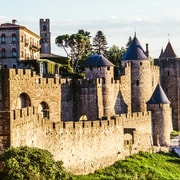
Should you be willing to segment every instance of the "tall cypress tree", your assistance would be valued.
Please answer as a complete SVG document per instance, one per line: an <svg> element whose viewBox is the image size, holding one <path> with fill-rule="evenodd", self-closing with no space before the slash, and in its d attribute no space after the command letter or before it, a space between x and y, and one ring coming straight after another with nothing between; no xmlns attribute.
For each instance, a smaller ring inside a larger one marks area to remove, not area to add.
<svg viewBox="0 0 180 180"><path fill-rule="evenodd" d="M98 31L94 38L93 39L93 53L98 54L106 55L108 47L107 48L107 43L106 38L102 31Z"/></svg>

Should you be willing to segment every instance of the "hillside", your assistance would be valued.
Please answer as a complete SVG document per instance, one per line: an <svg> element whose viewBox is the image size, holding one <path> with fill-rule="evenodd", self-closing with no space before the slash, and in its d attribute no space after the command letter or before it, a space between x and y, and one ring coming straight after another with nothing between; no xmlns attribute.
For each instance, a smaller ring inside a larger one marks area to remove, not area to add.
<svg viewBox="0 0 180 180"><path fill-rule="evenodd" d="M104 169L102 169L95 171L95 173L84 176L82 175L73 177L73 179L89 180L93 179L93 180L97 179L111 180L109 179L115 180L113 179L126 180L140 180L138 179L145 180L149 179L154 180L169 180L169 179L173 180L180 179L180 175L179 171L180 167L180 159L175 155L171 153L163 153L163 152L155 154L151 154L146 152L140 152L139 154L129 157L124 160L118 161L111 166Z"/></svg>

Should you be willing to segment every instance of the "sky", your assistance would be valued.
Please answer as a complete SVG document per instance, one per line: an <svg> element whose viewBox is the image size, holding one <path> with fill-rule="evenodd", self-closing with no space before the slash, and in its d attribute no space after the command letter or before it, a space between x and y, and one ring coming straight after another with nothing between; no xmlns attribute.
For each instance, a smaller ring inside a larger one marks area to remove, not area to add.
<svg viewBox="0 0 180 180"><path fill-rule="evenodd" d="M77 33L80 28L91 33L92 39L99 30L103 32L106 38L109 47L115 45L120 47L125 47L130 36L133 37L135 33L144 49L147 42L149 45L150 56L154 58L159 57L161 49L166 47L168 41L170 41L177 55L180 56L180 0L31 0L27 1L23 0L9 0L1 2L0 19L0 23L11 23L12 19L16 19L18 24L26 27L35 33L40 34L39 25L39 19L50 19L51 43L52 41L51 50L53 54L65 55L62 49L55 45L55 38L60 35Z"/></svg>

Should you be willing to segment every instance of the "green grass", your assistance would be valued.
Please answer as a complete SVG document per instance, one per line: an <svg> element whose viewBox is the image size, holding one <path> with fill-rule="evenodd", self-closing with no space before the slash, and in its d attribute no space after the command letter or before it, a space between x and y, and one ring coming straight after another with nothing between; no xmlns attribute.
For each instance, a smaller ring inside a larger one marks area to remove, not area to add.
<svg viewBox="0 0 180 180"><path fill-rule="evenodd" d="M97 180L101 179L108 180L175 180L179 179L180 180L180 158L171 153L166 153L160 152L162 153L151 154L147 152L140 152L139 154L129 157L124 160L122 160L115 162L112 166L102 169L95 171L95 173L92 173L88 175L73 176L72 179L77 180L75 179L82 180Z"/></svg>
<svg viewBox="0 0 180 180"><path fill-rule="evenodd" d="M175 137L180 135L180 131L177 131L173 130L170 135L171 137L171 139Z"/></svg>

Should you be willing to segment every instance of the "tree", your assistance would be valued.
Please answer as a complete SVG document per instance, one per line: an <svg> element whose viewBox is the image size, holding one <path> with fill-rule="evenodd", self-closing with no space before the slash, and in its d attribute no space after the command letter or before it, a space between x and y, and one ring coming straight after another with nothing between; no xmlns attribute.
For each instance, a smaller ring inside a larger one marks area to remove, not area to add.
<svg viewBox="0 0 180 180"><path fill-rule="evenodd" d="M126 51L124 47L121 47L121 50L118 46L114 45L111 47L110 47L107 53L107 57L108 59L109 60L116 66L120 67L120 61L125 52Z"/></svg>
<svg viewBox="0 0 180 180"><path fill-rule="evenodd" d="M56 37L55 42L57 45L58 46L63 48L67 55L71 60L71 65L75 72L78 70L79 62L82 58L87 57L90 53L91 46L90 41L90 33L86 31L82 30L78 30L80 31L76 34L68 35L67 34Z"/></svg>
<svg viewBox="0 0 180 180"><path fill-rule="evenodd" d="M62 47L66 54L69 59L70 56L68 50L67 51L70 36L67 34L63 34L65 35L61 35L57 37L56 36L55 42L58 47Z"/></svg>
<svg viewBox="0 0 180 180"><path fill-rule="evenodd" d="M37 148L24 147L14 148L12 147L8 149L4 153L0 155L0 177L3 179L13 180L16 179L20 180L29 179L53 179L51 180L59 179L63 179L69 175L70 174L66 173L62 165L62 161L59 161L55 162L51 153L46 150L44 150Z"/></svg>
<svg viewBox="0 0 180 180"><path fill-rule="evenodd" d="M107 53L107 57L109 61L110 61L115 65L114 70L114 74L115 78L118 77L118 73L119 69L121 66L121 59L124 54L126 50L124 47L121 47L121 50L118 46L114 45L111 47L110 47Z"/></svg>
<svg viewBox="0 0 180 180"><path fill-rule="evenodd" d="M86 59L87 57L88 56L91 54L92 50L92 46L90 42L90 37L91 39L90 32L86 31L85 31L82 29L81 28L78 32L78 34L80 34L84 36L89 39L89 43L88 41L85 45L85 50L83 54L83 57L81 58Z"/></svg>
<svg viewBox="0 0 180 180"><path fill-rule="evenodd" d="M93 48L94 46L93 51L93 53L98 54L106 55L108 47L107 48L107 43L106 38L102 31L98 31L94 38L93 39Z"/></svg>

